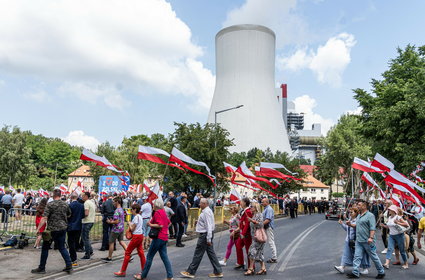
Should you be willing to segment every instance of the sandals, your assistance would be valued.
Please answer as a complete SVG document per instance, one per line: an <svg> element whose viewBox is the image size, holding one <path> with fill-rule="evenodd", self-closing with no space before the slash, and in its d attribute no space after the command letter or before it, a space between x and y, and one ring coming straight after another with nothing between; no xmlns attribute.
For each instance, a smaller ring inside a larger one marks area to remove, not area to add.
<svg viewBox="0 0 425 280"><path fill-rule="evenodd" d="M252 269L248 269L247 272L244 273L245 276L251 276L255 274L255 271Z"/></svg>
<svg viewBox="0 0 425 280"><path fill-rule="evenodd" d="M395 265L401 265L401 262L399 261L397 261L391 264Z"/></svg>
<svg viewBox="0 0 425 280"><path fill-rule="evenodd" d="M266 275L267 274L267 270L265 269L264 269L260 270L260 271L255 274L257 275Z"/></svg>
<svg viewBox="0 0 425 280"><path fill-rule="evenodd" d="M419 261L419 258L416 258L412 264L413 265L417 265Z"/></svg>

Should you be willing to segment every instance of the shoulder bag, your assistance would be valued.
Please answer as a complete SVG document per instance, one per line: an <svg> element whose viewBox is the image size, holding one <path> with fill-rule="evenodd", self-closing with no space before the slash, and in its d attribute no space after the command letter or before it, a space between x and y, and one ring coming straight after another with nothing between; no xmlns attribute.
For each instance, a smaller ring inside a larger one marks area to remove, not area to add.
<svg viewBox="0 0 425 280"><path fill-rule="evenodd" d="M267 240L267 236L265 231L263 227L259 228L255 230L254 240L259 243L265 243Z"/></svg>

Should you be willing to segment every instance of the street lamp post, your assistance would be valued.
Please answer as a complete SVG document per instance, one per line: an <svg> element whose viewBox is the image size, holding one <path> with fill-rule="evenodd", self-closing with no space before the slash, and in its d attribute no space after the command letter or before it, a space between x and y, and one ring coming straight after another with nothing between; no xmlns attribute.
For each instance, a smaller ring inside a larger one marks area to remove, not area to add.
<svg viewBox="0 0 425 280"><path fill-rule="evenodd" d="M225 109L219 111L215 111L214 126L216 131L215 136L214 144L215 150L217 147L217 116L218 114L232 110L238 109L244 106L245 105L239 105L237 106ZM213 195L214 195L214 209L215 211L216 201L216 197L217 179L217 174L215 174L214 182L215 184Z"/></svg>

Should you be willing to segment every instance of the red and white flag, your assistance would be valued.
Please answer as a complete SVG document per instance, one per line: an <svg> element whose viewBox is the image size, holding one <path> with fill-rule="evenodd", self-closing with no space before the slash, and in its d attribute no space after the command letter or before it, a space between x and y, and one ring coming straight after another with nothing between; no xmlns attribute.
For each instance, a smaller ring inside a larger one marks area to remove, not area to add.
<svg viewBox="0 0 425 280"><path fill-rule="evenodd" d="M155 155L163 155L167 157L167 158L171 157L169 153L161 149L153 147L139 145L138 154L138 159L141 159L157 163L171 166L176 167L182 170L184 169L179 166L171 163L168 163L164 161L164 160L157 156Z"/></svg>
<svg viewBox="0 0 425 280"><path fill-rule="evenodd" d="M233 201L238 204L240 204L241 196L238 191L234 188L232 188L230 193L230 197L229 197L231 201Z"/></svg>
<svg viewBox="0 0 425 280"><path fill-rule="evenodd" d="M39 194L39 196L48 196L49 194L49 193L41 188L40 188L38 192Z"/></svg>
<svg viewBox="0 0 425 280"><path fill-rule="evenodd" d="M96 163L96 165L100 166L115 172L120 173L125 173L129 174L127 172L120 169L115 165L114 165L107 159L104 156L102 157L99 156L86 149L83 149L81 156L80 154L80 159L83 160L90 161Z"/></svg>
<svg viewBox="0 0 425 280"><path fill-rule="evenodd" d="M291 175L286 175L275 169L268 166L274 166L279 168L283 168L292 174L296 174L292 172L291 172L285 168L282 164L274 163L270 163L260 162L260 167L256 167L255 172L256 175L259 176L275 178L283 179L283 180L287 181L291 179L294 180L302 180L299 178L297 178Z"/></svg>
<svg viewBox="0 0 425 280"><path fill-rule="evenodd" d="M279 163L261 162L260 163L260 168L275 169L283 169L292 175L296 175L299 173L295 172L292 172L286 168L283 164Z"/></svg>
<svg viewBox="0 0 425 280"><path fill-rule="evenodd" d="M0 186L0 192L5 193L5 189L4 186Z"/></svg>
<svg viewBox="0 0 425 280"><path fill-rule="evenodd" d="M375 172L382 173L385 172L376 167L370 165L372 164L359 158L355 157L352 166L352 168L360 170L366 172L371 172L369 173Z"/></svg>
<svg viewBox="0 0 425 280"><path fill-rule="evenodd" d="M398 207L403 208L403 205L399 198L396 194L391 194L391 198L390 199L393 203L395 205ZM397 213L396 213L397 215L399 214Z"/></svg>
<svg viewBox="0 0 425 280"><path fill-rule="evenodd" d="M379 169L384 171L389 172L394 169L394 164L390 161L378 153L376 153L376 154L373 161L371 162L371 166L373 166Z"/></svg>
<svg viewBox="0 0 425 280"><path fill-rule="evenodd" d="M425 190L414 183L405 177L400 173L394 170L391 170L385 178L384 180L387 182L398 185L402 186L409 191L410 194L416 197L423 203L425 203L425 199L420 196L414 189L415 188L423 192L425 192Z"/></svg>
<svg viewBox="0 0 425 280"><path fill-rule="evenodd" d="M151 203L152 204L154 200L160 198L160 187L158 181L157 181L155 185L150 189L149 190L148 199L147 197L147 202Z"/></svg>
<svg viewBox="0 0 425 280"><path fill-rule="evenodd" d="M245 161L237 168L237 172L244 176L245 177L253 180L258 181L264 182L269 185L272 189L276 189L278 187L277 185L273 185L270 181L264 178L255 176L248 168L246 165Z"/></svg>
<svg viewBox="0 0 425 280"><path fill-rule="evenodd" d="M61 192L66 194L67 192L68 194L68 187L66 185L62 184L59 186L59 188L61 191Z"/></svg>
<svg viewBox="0 0 425 280"><path fill-rule="evenodd" d="M211 173L209 168L207 164L203 162L197 161L188 156L179 150L177 148L173 147L169 160L178 164L182 167L195 173L203 175L209 178L215 186L214 177ZM202 172L192 168L187 164L194 164L192 165L202 166L207 170L208 174L208 175Z"/></svg>

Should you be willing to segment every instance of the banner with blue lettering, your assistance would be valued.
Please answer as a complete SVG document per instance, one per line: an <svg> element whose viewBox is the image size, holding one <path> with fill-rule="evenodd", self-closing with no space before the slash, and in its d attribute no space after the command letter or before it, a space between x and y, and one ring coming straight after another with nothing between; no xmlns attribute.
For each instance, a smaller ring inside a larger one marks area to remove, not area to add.
<svg viewBox="0 0 425 280"><path fill-rule="evenodd" d="M127 176L100 176L99 179L99 193L104 195L105 194L121 193L121 191L128 191L128 187L130 184L130 178Z"/></svg>

